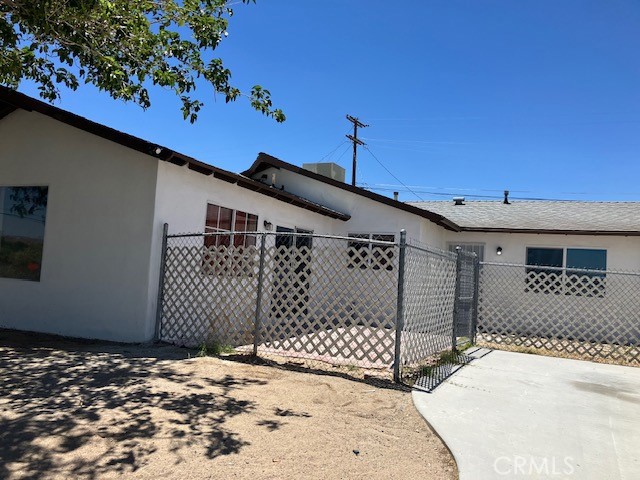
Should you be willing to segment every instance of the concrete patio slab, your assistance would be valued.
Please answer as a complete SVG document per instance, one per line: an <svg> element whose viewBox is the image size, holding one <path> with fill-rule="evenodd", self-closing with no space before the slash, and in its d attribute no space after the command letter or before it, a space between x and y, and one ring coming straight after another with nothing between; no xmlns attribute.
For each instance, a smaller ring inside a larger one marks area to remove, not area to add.
<svg viewBox="0 0 640 480"><path fill-rule="evenodd" d="M418 410L450 448L458 464L461 479L530 478L558 478L628 480L640 478L640 369L574 360L484 349L474 352L475 360L457 372L432 392L413 391L413 400Z"/></svg>

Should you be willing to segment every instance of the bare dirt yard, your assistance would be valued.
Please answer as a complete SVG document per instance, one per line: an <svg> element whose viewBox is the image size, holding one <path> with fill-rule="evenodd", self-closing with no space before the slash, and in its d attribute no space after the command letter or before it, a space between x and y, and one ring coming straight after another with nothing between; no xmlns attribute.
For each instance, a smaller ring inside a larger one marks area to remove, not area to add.
<svg viewBox="0 0 640 480"><path fill-rule="evenodd" d="M409 392L327 375L294 371L279 367L249 364L217 358L192 358L195 352L166 346L132 346L75 342L47 337L0 331L0 478L169 478L192 479L223 478L277 479L309 478L326 479L390 478L407 479L456 479L457 471L451 455L414 408Z"/></svg>

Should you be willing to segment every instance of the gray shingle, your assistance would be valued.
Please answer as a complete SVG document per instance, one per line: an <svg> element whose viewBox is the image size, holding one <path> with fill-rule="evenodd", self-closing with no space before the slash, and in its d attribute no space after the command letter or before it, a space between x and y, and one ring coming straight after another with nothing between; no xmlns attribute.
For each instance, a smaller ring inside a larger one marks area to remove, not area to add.
<svg viewBox="0 0 640 480"><path fill-rule="evenodd" d="M640 202L590 202L568 201L522 201L514 200L510 205L499 201L465 201L463 205L455 205L453 201L410 202L410 204L442 215L465 229L497 229L563 231L624 232L640 232Z"/></svg>

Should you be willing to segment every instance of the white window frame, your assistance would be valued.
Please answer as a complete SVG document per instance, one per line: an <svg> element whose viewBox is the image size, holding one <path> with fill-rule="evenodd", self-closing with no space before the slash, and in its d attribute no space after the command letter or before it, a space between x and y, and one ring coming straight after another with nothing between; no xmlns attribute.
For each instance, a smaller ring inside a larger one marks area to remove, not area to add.
<svg viewBox="0 0 640 480"><path fill-rule="evenodd" d="M396 234L391 232L349 232L347 235L348 238L353 238L353 242L357 243L360 239L363 243L367 242L367 249L368 251L363 262L358 264L353 262L350 255L348 259L347 268L352 269L369 269L376 270L381 269L379 263L374 261L373 250L374 246L371 242L375 236L385 236L392 237L392 242L396 242ZM389 245L391 255L388 256L389 266L384 270L393 270L393 260L394 250ZM354 248L351 244L351 239L348 243L348 249ZM388 241L386 240L378 240L381 241Z"/></svg>

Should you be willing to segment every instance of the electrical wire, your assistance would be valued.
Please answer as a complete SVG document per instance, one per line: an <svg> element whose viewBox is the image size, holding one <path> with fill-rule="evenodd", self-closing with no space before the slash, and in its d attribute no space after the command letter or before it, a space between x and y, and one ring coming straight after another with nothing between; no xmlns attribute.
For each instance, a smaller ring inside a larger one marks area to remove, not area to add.
<svg viewBox="0 0 640 480"><path fill-rule="evenodd" d="M410 192L414 194L419 200L424 201L426 201L424 199L409 187L386 167L368 147L367 145L363 145L363 148L369 152L369 153L392 177L402 185Z"/></svg>
<svg viewBox="0 0 640 480"><path fill-rule="evenodd" d="M348 140L345 140L342 142L336 147L327 154L320 159L320 161L322 161L330 157L340 148L345 144L348 143Z"/></svg>
<svg viewBox="0 0 640 480"><path fill-rule="evenodd" d="M346 146L348 147L346 148L345 148L335 161L338 164L340 164L340 161L347 151L349 151L351 147L351 145L348 141L346 142L350 144Z"/></svg>

